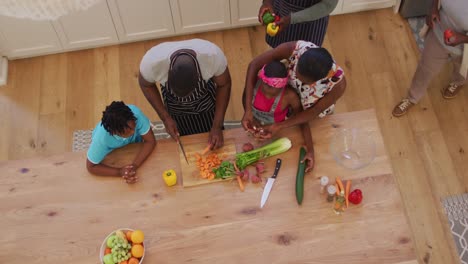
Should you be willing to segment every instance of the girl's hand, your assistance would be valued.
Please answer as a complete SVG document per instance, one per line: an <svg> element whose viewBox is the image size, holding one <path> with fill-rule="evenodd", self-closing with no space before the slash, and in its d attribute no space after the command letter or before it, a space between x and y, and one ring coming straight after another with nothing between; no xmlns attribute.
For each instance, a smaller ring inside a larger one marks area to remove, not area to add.
<svg viewBox="0 0 468 264"><path fill-rule="evenodd" d="M258 20L262 25L263 23L263 17L264 13L268 11L269 12L273 15L274 15L273 7L271 1L272 0L264 0L259 10L258 15Z"/></svg>
<svg viewBox="0 0 468 264"><path fill-rule="evenodd" d="M258 137L260 140L264 140L272 138L276 133L280 131L281 127L276 123L273 124L261 127L261 129L263 129L262 133L259 133Z"/></svg>
<svg viewBox="0 0 468 264"><path fill-rule="evenodd" d="M254 133L255 132L253 128L254 124L254 120L252 112L245 111L243 118L242 117L241 123L246 132Z"/></svg>
<svg viewBox="0 0 468 264"><path fill-rule="evenodd" d="M312 171L313 168L315 164L314 155L314 150L310 151L307 151L305 156L301 162L301 163L306 162L306 170L304 171L308 172ZM306 150L307 150L307 147L304 146Z"/></svg>

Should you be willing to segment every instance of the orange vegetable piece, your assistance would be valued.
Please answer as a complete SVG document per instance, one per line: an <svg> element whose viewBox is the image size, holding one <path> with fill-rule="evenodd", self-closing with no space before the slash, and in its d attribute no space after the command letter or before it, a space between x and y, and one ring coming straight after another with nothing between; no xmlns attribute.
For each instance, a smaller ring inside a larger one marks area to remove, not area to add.
<svg viewBox="0 0 468 264"><path fill-rule="evenodd" d="M202 155L206 155L210 150L210 145L209 145L203 150Z"/></svg>
<svg viewBox="0 0 468 264"><path fill-rule="evenodd" d="M349 204L349 195L351 186L351 182L349 179L346 183L345 199L346 203L346 208L348 208Z"/></svg>
<svg viewBox="0 0 468 264"><path fill-rule="evenodd" d="M128 264L128 261L126 260L119 263L120 264Z"/></svg>
<svg viewBox="0 0 468 264"><path fill-rule="evenodd" d="M236 176L239 186L240 189L243 193L244 191L244 185L240 176L238 174L237 177Z"/></svg>
<svg viewBox="0 0 468 264"><path fill-rule="evenodd" d="M336 180L336 182L338 185L340 193L343 192L344 194L345 190L345 189L341 180L337 175Z"/></svg>

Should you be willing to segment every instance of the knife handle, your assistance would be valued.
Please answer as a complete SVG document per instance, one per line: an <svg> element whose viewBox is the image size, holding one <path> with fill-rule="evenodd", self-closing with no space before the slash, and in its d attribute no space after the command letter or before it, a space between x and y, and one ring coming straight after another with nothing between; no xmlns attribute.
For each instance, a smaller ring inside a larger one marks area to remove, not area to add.
<svg viewBox="0 0 468 264"><path fill-rule="evenodd" d="M274 178L276 179L278 173L281 166L282 160L278 158L276 162L276 164L274 172L272 177L270 178Z"/></svg>

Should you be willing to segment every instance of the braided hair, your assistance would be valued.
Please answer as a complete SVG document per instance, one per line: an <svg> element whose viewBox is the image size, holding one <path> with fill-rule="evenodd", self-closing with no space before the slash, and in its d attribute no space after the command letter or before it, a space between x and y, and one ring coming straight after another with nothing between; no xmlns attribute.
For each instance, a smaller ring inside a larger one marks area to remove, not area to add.
<svg viewBox="0 0 468 264"><path fill-rule="evenodd" d="M127 123L130 121L136 121L136 118L130 108L122 101L114 101L106 107L105 111L103 111L103 115L101 120L101 124L105 129L108 132L112 135L117 134L121 134L125 133L125 129L130 128Z"/></svg>
<svg viewBox="0 0 468 264"><path fill-rule="evenodd" d="M310 78L315 82L326 77L331 69L334 62L332 57L328 51L324 48L311 48L302 54L299 59L297 68L299 73L304 76Z"/></svg>

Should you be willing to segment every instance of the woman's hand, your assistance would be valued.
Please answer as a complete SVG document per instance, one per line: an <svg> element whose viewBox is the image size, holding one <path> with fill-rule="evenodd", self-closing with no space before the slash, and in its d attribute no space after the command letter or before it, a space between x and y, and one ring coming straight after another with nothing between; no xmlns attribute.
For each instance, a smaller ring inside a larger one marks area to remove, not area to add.
<svg viewBox="0 0 468 264"><path fill-rule="evenodd" d="M271 0L264 0L259 10L258 16L258 20L262 25L263 23L263 17L264 13L269 12L273 15L274 15L273 6Z"/></svg>
<svg viewBox="0 0 468 264"><path fill-rule="evenodd" d="M432 30L434 23L435 22L440 22L440 16L439 11L437 6L436 6L432 8L431 13L426 16L426 23Z"/></svg>
<svg viewBox="0 0 468 264"><path fill-rule="evenodd" d="M301 161L301 163L306 162L306 170L304 171L308 172L312 171L313 168L315 164L314 151L314 150L310 151L307 151L305 157ZM307 150L307 148L305 149Z"/></svg>
<svg viewBox="0 0 468 264"><path fill-rule="evenodd" d="M258 133L258 137L260 140L264 140L272 138L281 128L279 124L277 123L275 123L273 124L261 127L260 129L264 129L260 132L262 133Z"/></svg>
<svg viewBox="0 0 468 264"><path fill-rule="evenodd" d="M221 128L213 128L210 130L208 142L211 150L220 148L221 147L224 145L223 134Z"/></svg>
<svg viewBox="0 0 468 264"><path fill-rule="evenodd" d="M444 37L444 41L446 45L451 46L456 46L462 44L464 44L468 42L468 36L465 35L455 31L452 31L452 35L453 34L450 38L446 39Z"/></svg>
<svg viewBox="0 0 468 264"><path fill-rule="evenodd" d="M176 122L169 116L163 121L167 133L177 142L179 141L179 135L180 135L178 131Z"/></svg>

